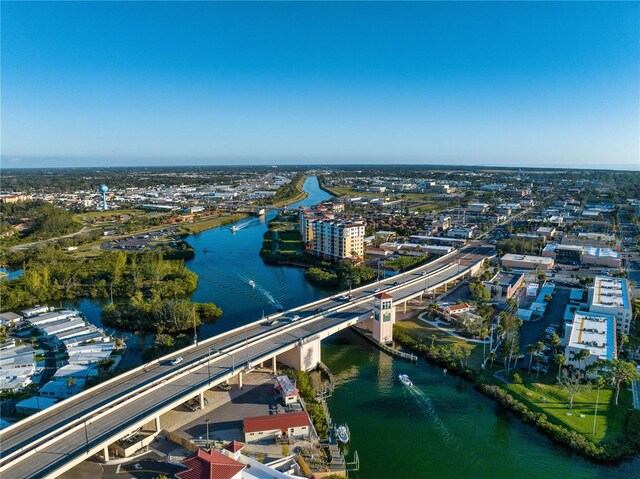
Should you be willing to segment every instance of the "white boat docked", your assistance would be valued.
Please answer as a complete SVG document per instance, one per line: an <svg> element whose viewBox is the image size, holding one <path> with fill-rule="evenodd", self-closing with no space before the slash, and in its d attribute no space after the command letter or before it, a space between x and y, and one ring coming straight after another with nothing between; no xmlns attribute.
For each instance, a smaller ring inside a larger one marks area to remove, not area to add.
<svg viewBox="0 0 640 479"><path fill-rule="evenodd" d="M339 441L345 444L349 442L350 438L350 434L348 426L345 424L339 426L335 429L336 437Z"/></svg>
<svg viewBox="0 0 640 479"><path fill-rule="evenodd" d="M408 375L404 374L400 374L398 377L401 382L406 386L409 387L413 386L413 384L411 380L409 379Z"/></svg>
<svg viewBox="0 0 640 479"><path fill-rule="evenodd" d="M250 280L249 283L248 283L251 288L255 288L255 282L252 280Z"/></svg>

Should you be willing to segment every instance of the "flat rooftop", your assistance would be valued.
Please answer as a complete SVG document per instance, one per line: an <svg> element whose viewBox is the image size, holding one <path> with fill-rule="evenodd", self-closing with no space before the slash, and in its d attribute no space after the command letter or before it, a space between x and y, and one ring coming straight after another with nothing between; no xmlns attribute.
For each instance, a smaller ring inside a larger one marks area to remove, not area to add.
<svg viewBox="0 0 640 479"><path fill-rule="evenodd" d="M615 355L615 342L614 338L615 330L615 319L612 315L590 312L584 312L580 311L575 313L568 345L570 347L584 349L588 349L591 354L603 359L614 359Z"/></svg>
<svg viewBox="0 0 640 479"><path fill-rule="evenodd" d="M629 309L630 307L629 292L627 280L623 278L616 278L605 276L596 276L594 280L594 289L591 306L618 308Z"/></svg>
<svg viewBox="0 0 640 479"><path fill-rule="evenodd" d="M513 254L508 254L504 255L501 259L501 261L520 261L530 263L534 263L550 265L554 263L554 259L547 257L535 256L531 255Z"/></svg>

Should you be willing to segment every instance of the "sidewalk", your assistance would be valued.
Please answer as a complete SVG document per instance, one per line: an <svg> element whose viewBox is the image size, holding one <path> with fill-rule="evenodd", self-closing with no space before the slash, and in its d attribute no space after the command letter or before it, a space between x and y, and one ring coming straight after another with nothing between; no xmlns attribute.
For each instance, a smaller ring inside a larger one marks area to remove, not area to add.
<svg viewBox="0 0 640 479"><path fill-rule="evenodd" d="M422 317L430 313L428 312L424 312L417 317L422 322L438 329L452 336L467 342L477 344L488 344L491 342L489 340L485 340L473 339L467 338L456 333L454 329L450 328L446 328L442 326L448 324L439 320L428 320Z"/></svg>

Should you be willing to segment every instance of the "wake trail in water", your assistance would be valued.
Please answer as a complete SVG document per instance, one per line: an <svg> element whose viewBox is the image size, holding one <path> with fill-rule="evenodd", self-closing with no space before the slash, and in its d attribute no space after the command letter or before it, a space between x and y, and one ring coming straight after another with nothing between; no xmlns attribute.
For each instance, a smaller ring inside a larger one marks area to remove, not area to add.
<svg viewBox="0 0 640 479"><path fill-rule="evenodd" d="M234 226L234 231L236 232L246 228L250 226L260 220L254 219L248 221L241 223L240 223Z"/></svg>
<svg viewBox="0 0 640 479"><path fill-rule="evenodd" d="M261 294L268 302L270 304L276 308L283 308L282 304L267 290L254 281L255 286L254 290ZM244 282L248 285L251 280L245 276L237 272L237 276Z"/></svg>
<svg viewBox="0 0 640 479"><path fill-rule="evenodd" d="M448 430L443 422L438 415L431 399L414 385L406 387L410 394L414 397L424 413L433 423L440 434L444 442L460 450L460 446L453 436Z"/></svg>
<svg viewBox="0 0 640 479"><path fill-rule="evenodd" d="M484 465L482 460L472 451L464 450L458 439L449 431L443 421L441 420L436 411L433 402L430 397L414 385L405 387L415 399L427 417L431 420L444 442L458 452L464 452L467 457L471 457L478 467L479 465L484 471Z"/></svg>

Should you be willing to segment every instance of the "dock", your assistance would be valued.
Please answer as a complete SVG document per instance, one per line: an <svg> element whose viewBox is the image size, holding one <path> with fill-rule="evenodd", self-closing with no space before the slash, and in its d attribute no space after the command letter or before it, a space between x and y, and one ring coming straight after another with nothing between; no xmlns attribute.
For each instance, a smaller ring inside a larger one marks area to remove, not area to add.
<svg viewBox="0 0 640 479"><path fill-rule="evenodd" d="M351 326L351 329L369 341L376 346L390 355L396 357L409 361L414 362L418 362L418 356L411 353L400 351L389 346L384 344L380 343L374 339L372 333L356 326Z"/></svg>

